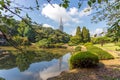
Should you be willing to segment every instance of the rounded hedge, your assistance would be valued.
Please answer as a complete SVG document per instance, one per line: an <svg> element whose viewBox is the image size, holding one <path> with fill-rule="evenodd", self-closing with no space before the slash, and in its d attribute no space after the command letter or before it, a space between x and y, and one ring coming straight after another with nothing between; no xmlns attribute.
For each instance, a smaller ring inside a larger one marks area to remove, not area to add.
<svg viewBox="0 0 120 80"><path fill-rule="evenodd" d="M75 46L75 52L81 51L81 46L77 46L76 48Z"/></svg>
<svg viewBox="0 0 120 80"><path fill-rule="evenodd" d="M90 68L94 67L99 63L99 59L98 56L90 52L86 51L84 52L78 52L71 56L70 61L69 59L70 69L79 68Z"/></svg>

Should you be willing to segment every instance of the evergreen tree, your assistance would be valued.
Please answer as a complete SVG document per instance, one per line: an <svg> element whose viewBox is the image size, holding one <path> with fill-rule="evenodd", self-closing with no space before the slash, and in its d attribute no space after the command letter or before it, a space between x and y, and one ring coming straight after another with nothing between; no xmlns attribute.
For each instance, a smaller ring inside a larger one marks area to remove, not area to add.
<svg viewBox="0 0 120 80"><path fill-rule="evenodd" d="M82 42L82 34L80 26L78 26L76 32L76 37L78 37L80 42Z"/></svg>
<svg viewBox="0 0 120 80"><path fill-rule="evenodd" d="M82 32L82 36L84 44L85 43L90 41L90 34L88 29L85 28L87 27L83 27Z"/></svg>

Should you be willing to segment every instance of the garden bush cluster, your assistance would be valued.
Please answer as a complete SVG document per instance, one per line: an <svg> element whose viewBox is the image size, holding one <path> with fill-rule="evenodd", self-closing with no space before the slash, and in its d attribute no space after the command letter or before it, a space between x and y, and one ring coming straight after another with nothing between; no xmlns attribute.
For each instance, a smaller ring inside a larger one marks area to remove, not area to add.
<svg viewBox="0 0 120 80"><path fill-rule="evenodd" d="M72 69L77 68L89 68L94 67L99 63L99 59L98 56L97 56L94 54L88 51L84 52L78 52L71 56L70 61L69 59L70 63L69 61L70 65L71 70Z"/></svg>

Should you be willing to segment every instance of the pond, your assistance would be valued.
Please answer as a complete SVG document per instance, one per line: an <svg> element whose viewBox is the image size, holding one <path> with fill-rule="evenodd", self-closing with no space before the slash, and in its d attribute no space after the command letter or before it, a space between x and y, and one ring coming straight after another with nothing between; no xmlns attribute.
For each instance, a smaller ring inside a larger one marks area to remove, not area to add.
<svg viewBox="0 0 120 80"><path fill-rule="evenodd" d="M21 54L16 55L12 55L12 54L7 57L7 58L0 60L0 77L4 78L6 80L47 80L49 78L59 75L62 71L67 70L69 70L68 64L68 60L71 55L70 53L66 53L65 55L62 55L50 53L43 51L39 51L41 52L32 52ZM1 54L0 56L1 58Z"/></svg>

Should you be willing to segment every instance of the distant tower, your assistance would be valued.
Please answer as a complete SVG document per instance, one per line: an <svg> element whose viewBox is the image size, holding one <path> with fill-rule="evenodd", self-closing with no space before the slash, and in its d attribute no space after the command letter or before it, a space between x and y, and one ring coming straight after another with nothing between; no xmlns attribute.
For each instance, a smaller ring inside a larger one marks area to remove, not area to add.
<svg viewBox="0 0 120 80"><path fill-rule="evenodd" d="M60 18L60 23L59 30L63 32L63 25L62 18Z"/></svg>

